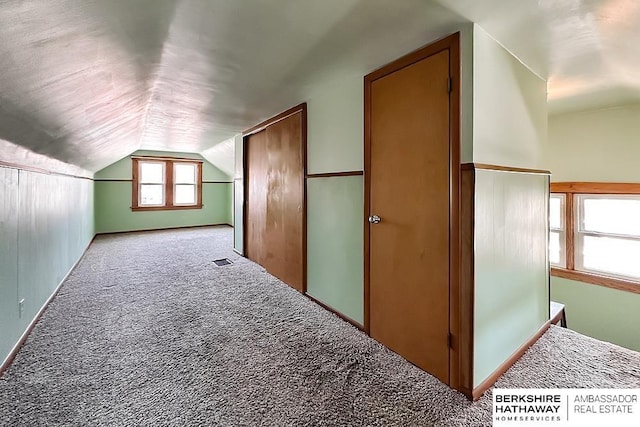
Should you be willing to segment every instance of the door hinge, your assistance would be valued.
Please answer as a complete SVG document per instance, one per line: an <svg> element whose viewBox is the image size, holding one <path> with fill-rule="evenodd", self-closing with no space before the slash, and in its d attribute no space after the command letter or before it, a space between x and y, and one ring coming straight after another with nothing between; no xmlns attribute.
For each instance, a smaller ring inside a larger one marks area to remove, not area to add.
<svg viewBox="0 0 640 427"><path fill-rule="evenodd" d="M452 334L450 333L448 333L447 339L448 347L451 348L452 348Z"/></svg>
<svg viewBox="0 0 640 427"><path fill-rule="evenodd" d="M452 91L452 87L453 83L452 78L448 78L447 83L447 87L448 93L451 93Z"/></svg>

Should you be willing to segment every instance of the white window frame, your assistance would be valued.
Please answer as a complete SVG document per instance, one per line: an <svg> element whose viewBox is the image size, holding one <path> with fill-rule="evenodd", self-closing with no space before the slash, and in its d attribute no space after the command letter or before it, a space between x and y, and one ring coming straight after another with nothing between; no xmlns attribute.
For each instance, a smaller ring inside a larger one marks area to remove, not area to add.
<svg viewBox="0 0 640 427"><path fill-rule="evenodd" d="M174 200L173 206L194 206L198 204L198 170L199 164L195 162L190 162L182 161L180 162L175 162L173 165L173 190L174 198L176 193L176 189L178 185L189 185L193 187L194 193L194 203L176 203ZM194 183L183 183L177 182L176 176L175 165L188 165L193 166L194 170Z"/></svg>
<svg viewBox="0 0 640 427"><path fill-rule="evenodd" d="M163 207L167 205L166 188L167 184L166 179L166 163L162 161L150 160L140 160L138 163L138 176L142 178L142 170L143 164L158 164L162 166L162 183L155 183L143 182L141 178L139 179L138 184L138 206L143 207ZM158 185L162 187L162 203L158 204L143 203L142 198L142 185Z"/></svg>
<svg viewBox="0 0 640 427"><path fill-rule="evenodd" d="M560 263L552 263L550 260L550 265L554 267L565 268L566 266L567 249L566 246L566 234L567 230L566 217L567 198L566 194L562 193L550 193L550 199L555 198L559 198L561 201L560 223L560 228L552 227L549 220L549 230L550 236L552 232L560 234Z"/></svg>
<svg viewBox="0 0 640 427"><path fill-rule="evenodd" d="M640 242L640 236L635 236L626 234L599 232L585 230L584 225L584 201L588 199L625 199L640 200L640 195L599 194L575 194L575 201L576 205L574 239L575 253L575 270L590 273L611 277L635 281L640 281L640 277L624 275L613 272L584 267L584 239L587 236L600 237L608 237L612 238L637 241Z"/></svg>

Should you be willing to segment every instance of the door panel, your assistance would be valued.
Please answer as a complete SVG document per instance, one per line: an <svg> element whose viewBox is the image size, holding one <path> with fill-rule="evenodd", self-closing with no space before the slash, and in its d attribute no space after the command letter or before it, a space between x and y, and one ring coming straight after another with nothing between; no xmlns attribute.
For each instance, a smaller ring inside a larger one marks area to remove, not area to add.
<svg viewBox="0 0 640 427"><path fill-rule="evenodd" d="M370 225L370 245L369 324L371 336L418 366L447 383L449 375L449 190L450 186L449 153L449 96L447 85L449 74L449 51L445 50L375 80L370 85L370 213L381 216L381 223Z"/></svg>
<svg viewBox="0 0 640 427"><path fill-rule="evenodd" d="M268 240L265 235L266 229L267 193L268 188L265 184L268 180L268 151L266 133L266 129L248 137L246 149L247 163L247 182L248 186L247 190L246 213L246 244L245 251L248 258L263 266L265 258L264 251Z"/></svg>
<svg viewBox="0 0 640 427"><path fill-rule="evenodd" d="M247 143L247 181L248 189L247 212L247 257L263 266L267 271L299 291L304 291L304 165L302 129L303 114L299 112L268 126L265 130L249 136Z"/></svg>
<svg viewBox="0 0 640 427"><path fill-rule="evenodd" d="M269 272L299 291L303 291L303 228L304 182L303 169L301 113L297 113L266 128L269 151L269 161L266 227L269 238L266 250L265 266Z"/></svg>

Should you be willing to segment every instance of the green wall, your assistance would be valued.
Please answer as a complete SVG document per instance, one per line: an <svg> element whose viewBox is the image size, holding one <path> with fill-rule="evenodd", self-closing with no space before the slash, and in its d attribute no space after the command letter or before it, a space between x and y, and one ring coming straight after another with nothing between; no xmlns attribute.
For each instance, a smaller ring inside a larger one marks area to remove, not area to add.
<svg viewBox="0 0 640 427"><path fill-rule="evenodd" d="M597 110L582 111L549 116L548 140L544 151L546 166L552 173L552 182L582 181L591 182L640 182L640 170L637 166L640 150L638 139L640 132L640 103ZM551 277L551 299L565 304L569 328L589 336L640 351L640 334L637 329L640 322L640 295L604 287L556 277Z"/></svg>
<svg viewBox="0 0 640 427"><path fill-rule="evenodd" d="M548 175L478 170L476 174L475 213L474 361L474 386L478 386L522 345L531 338L548 319L549 297L547 226ZM473 162L519 168L541 169L543 146L547 132L546 82L497 42L478 25L473 25Z"/></svg>
<svg viewBox="0 0 640 427"><path fill-rule="evenodd" d="M476 175L474 240L475 253L474 308L474 387L482 382L542 327L549 318L549 294L547 246L548 176L539 174L512 173L499 171L477 170Z"/></svg>
<svg viewBox="0 0 640 427"><path fill-rule="evenodd" d="M307 170L309 174L334 172L359 171L363 169L364 107L363 75L351 75L337 81L332 81L326 84L320 84L308 89L307 98L308 115L307 160Z"/></svg>
<svg viewBox="0 0 640 427"><path fill-rule="evenodd" d="M17 252L18 230L18 171L13 169L0 168L0 197L3 202L0 206L0 255L0 326L0 364L5 359L22 333L18 311L17 286L18 256Z"/></svg>
<svg viewBox="0 0 640 427"><path fill-rule="evenodd" d="M637 328L640 323L640 295L628 292L556 277L552 277L551 295L553 300L560 302L566 305L565 309L568 327L586 335L610 342L635 350L640 352L640 333Z"/></svg>
<svg viewBox="0 0 640 427"><path fill-rule="evenodd" d="M358 323L364 324L363 259L363 180L361 176L342 176L327 178L307 178L308 215L307 220L307 281L308 293L318 300ZM363 171L363 110L364 106L363 75L355 74L338 79L308 87L304 98L308 109L307 166L309 174L337 172Z"/></svg>
<svg viewBox="0 0 640 427"><path fill-rule="evenodd" d="M581 182L640 182L640 169L637 162L640 157L640 145L639 141L640 129L640 103L597 110L583 111L549 116L548 141L545 147L545 165L552 173L552 182L576 181Z"/></svg>
<svg viewBox="0 0 640 427"><path fill-rule="evenodd" d="M542 148L547 136L547 104L546 81L535 74L519 60L497 42L478 25L474 25L473 43L474 45L473 82L473 161L479 163L517 167L539 169L542 163Z"/></svg>
<svg viewBox="0 0 640 427"><path fill-rule="evenodd" d="M0 355L0 362L4 361L27 328L87 247L94 235L93 182L89 179L74 178L0 167L0 237ZM19 309L19 301L24 300L22 314Z"/></svg>
<svg viewBox="0 0 640 427"><path fill-rule="evenodd" d="M233 186L231 178L197 154L189 153L171 153L147 151L137 151L132 155L146 155L167 156L198 159L203 161L203 208L191 210L159 211L139 211L135 212L131 210L132 188L132 164L130 155L96 173L95 178L95 200L96 232L100 233L152 229L219 224L233 224L232 205Z"/></svg>
<svg viewBox="0 0 640 427"><path fill-rule="evenodd" d="M308 252L307 293L360 324L364 324L363 289L363 180L362 176L346 177L312 178L307 180L308 217L307 222L307 248Z"/></svg>

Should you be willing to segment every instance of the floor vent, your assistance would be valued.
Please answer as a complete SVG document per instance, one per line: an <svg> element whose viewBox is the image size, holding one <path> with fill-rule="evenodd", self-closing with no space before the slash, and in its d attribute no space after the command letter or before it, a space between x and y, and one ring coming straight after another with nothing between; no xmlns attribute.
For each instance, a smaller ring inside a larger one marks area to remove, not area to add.
<svg viewBox="0 0 640 427"><path fill-rule="evenodd" d="M228 258L223 258L225 259L219 259L212 261L218 266L223 266L232 264L232 260L231 262Z"/></svg>

